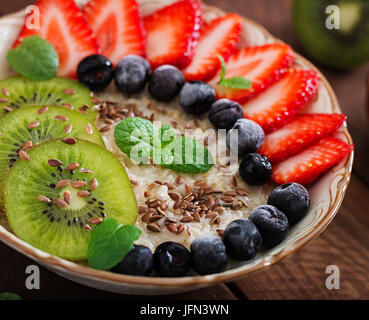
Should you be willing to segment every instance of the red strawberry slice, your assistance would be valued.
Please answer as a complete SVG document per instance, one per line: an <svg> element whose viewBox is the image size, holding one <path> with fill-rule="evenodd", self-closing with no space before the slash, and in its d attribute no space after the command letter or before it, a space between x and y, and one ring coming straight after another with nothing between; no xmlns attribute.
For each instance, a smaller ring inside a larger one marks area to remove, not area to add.
<svg viewBox="0 0 369 320"><path fill-rule="evenodd" d="M145 39L143 25L136 0L92 0L84 7L83 12L86 19L96 36L99 45L101 49L101 53L108 58L115 64L119 62L121 58L127 55L132 54L143 56L145 55Z"/></svg>
<svg viewBox="0 0 369 320"><path fill-rule="evenodd" d="M279 81L274 84L267 90L245 104L243 106L245 117L250 119L256 122L263 127L265 133L271 132L292 121L295 116L310 99L316 94L319 82L319 76L315 71L307 70L302 70L290 69Z"/></svg>
<svg viewBox="0 0 369 320"><path fill-rule="evenodd" d="M196 0L182 0L164 8L144 18L144 26L146 30L147 45L146 54L149 61L153 69L161 65L166 64L174 65L181 69L186 67L190 63L195 51L196 46L198 42L201 26L202 5L200 1Z"/></svg>
<svg viewBox="0 0 369 320"><path fill-rule="evenodd" d="M300 153L274 166L272 178L277 184L283 184L293 182L299 183L303 185L306 185L314 181L324 172L339 162L353 150L353 146L337 138L331 137L323 139L312 145Z"/></svg>
<svg viewBox="0 0 369 320"><path fill-rule="evenodd" d="M241 76L249 79L252 83L251 89L231 89L216 85L219 81L219 74L210 82L216 90L218 98L226 98L243 103L262 92L279 79L294 60L294 54L290 46L280 43L276 43L253 47L250 47L235 51L230 57L227 63L227 69L226 78Z"/></svg>
<svg viewBox="0 0 369 320"><path fill-rule="evenodd" d="M241 17L235 14L227 14L213 20L208 24L204 26L195 54L191 63L188 67L183 70L184 75L187 81L192 81L196 80L203 81L208 81L214 77L221 65L218 56L219 54L226 60L227 60L237 44L241 31Z"/></svg>
<svg viewBox="0 0 369 320"><path fill-rule="evenodd" d="M298 153L309 145L335 132L343 123L347 119L344 114L303 114L296 117L293 122L286 125L280 129L266 136L265 140L258 152L268 157L271 163L278 163Z"/></svg>
<svg viewBox="0 0 369 320"><path fill-rule="evenodd" d="M80 10L76 5L73 0L39 0L34 4L39 8L40 14L40 29L29 29L24 25L17 40L12 47L18 46L23 39L29 36L37 35L51 43L59 54L59 64L58 75L72 78L76 78L76 70L79 62L85 57L99 52L98 44ZM30 17L26 16L26 21Z"/></svg>

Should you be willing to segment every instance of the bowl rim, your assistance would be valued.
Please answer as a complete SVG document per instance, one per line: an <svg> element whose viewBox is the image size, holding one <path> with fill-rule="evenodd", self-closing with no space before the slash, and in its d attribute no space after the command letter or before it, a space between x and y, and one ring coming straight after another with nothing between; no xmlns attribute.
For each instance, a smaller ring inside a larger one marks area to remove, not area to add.
<svg viewBox="0 0 369 320"><path fill-rule="evenodd" d="M266 262L268 256L262 259L256 264L251 267L245 265L216 274L203 276L199 275L183 277L168 278L166 277L147 277L116 274L111 272L98 270L85 266L54 256L48 254L32 246L20 239L0 225L0 239L9 246L45 266L49 266L56 270L64 271L79 277L125 285L133 285L145 287L150 286L172 288L184 288L215 285L221 283L234 281L268 268L273 265L294 254L316 237L326 228L336 215L343 201L351 177L354 155L353 151L347 158L342 168L345 168L345 174L339 182L335 198L331 200L329 208L321 221L311 230L305 235L288 245ZM325 86L332 104L333 112L342 113L336 96L331 86L325 77L316 66L299 54L295 53L296 61L300 62L307 67L318 72L321 78L321 85ZM261 31L265 38L278 42L282 42L268 32L264 27L250 19L242 16L243 22L250 24ZM213 6L205 5L206 12L213 12L217 14L224 14L223 10ZM346 125L344 125L342 132L349 143L353 143L352 139Z"/></svg>

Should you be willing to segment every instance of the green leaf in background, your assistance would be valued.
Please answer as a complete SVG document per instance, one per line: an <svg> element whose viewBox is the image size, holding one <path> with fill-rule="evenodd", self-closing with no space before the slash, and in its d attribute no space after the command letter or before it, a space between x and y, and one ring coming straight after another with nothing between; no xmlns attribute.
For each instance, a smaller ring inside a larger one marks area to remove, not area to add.
<svg viewBox="0 0 369 320"><path fill-rule="evenodd" d="M33 80L48 80L56 76L59 64L58 55L53 46L45 40L37 36L32 36L24 39L18 47L9 51L7 57L10 66L18 73Z"/></svg>
<svg viewBox="0 0 369 320"><path fill-rule="evenodd" d="M180 136L176 136L176 132L171 126L166 124L159 129L155 128L152 123L148 120L136 117L130 117L120 122L117 126L114 133L115 141L122 152L126 154L134 161L141 163L147 163L143 154L152 158L155 163L172 170L185 173L201 173L209 171L212 166L214 161L208 149L197 141L193 139ZM142 150L138 153L136 150Z"/></svg>
<svg viewBox="0 0 369 320"><path fill-rule="evenodd" d="M141 233L140 229L132 225L121 225L114 219L110 218L106 218L101 224L97 225L91 233L88 249L88 257L89 265L93 268L103 270L108 270L112 268L122 261L123 259L130 251L134 242L140 237Z"/></svg>
<svg viewBox="0 0 369 320"><path fill-rule="evenodd" d="M234 89L250 89L252 85L251 81L243 77L239 77L225 78L226 74L226 64L222 56L218 55L218 57L221 63L221 69L220 80L218 84L224 87Z"/></svg>
<svg viewBox="0 0 369 320"><path fill-rule="evenodd" d="M9 300L22 300L22 298L18 295L14 293L4 292L5 293L0 293L0 301Z"/></svg>

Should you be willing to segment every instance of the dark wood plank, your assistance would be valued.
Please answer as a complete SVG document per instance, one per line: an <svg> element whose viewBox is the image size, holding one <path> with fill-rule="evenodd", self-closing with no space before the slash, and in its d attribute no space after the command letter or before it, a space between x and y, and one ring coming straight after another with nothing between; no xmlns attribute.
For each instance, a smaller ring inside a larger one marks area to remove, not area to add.
<svg viewBox="0 0 369 320"><path fill-rule="evenodd" d="M369 261L369 217L367 208L369 196L369 190L354 176L346 198L337 216L328 228L320 236L294 256L278 264L263 272L237 282L236 284L246 297L252 299L369 299L369 275L368 271ZM327 290L325 286L326 277L325 270L328 265L337 265L340 269L341 281L339 290Z"/></svg>
<svg viewBox="0 0 369 320"><path fill-rule="evenodd" d="M1 271L0 282L0 293L5 291L17 293L25 299L36 300L42 299L79 300L89 299L94 300L147 300L158 299L163 300L167 299L184 300L234 300L238 298L224 285L215 286L186 293L168 296L137 296L116 294L102 291L83 286L61 277L50 271L40 266L40 290L27 290L25 283L26 276L25 271L27 266L38 264L0 242L0 254L1 260L0 267Z"/></svg>

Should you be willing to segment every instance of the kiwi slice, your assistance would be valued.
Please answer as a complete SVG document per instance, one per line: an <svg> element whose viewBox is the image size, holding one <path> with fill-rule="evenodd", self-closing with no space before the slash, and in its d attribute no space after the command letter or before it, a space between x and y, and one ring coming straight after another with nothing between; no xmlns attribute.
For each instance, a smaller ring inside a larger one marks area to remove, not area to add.
<svg viewBox="0 0 369 320"><path fill-rule="evenodd" d="M97 110L94 109L94 105L90 90L79 82L69 79L58 77L46 81L34 80L29 79L22 76L13 76L0 81L0 117L6 113L24 106L41 105L46 105L61 106L79 111L88 117L90 121L95 122L97 115Z"/></svg>
<svg viewBox="0 0 369 320"><path fill-rule="evenodd" d="M14 164L20 158L21 150L25 151L31 147L48 140L69 137L82 138L104 146L104 142L95 126L91 124L85 116L75 111L54 106L46 107L36 106L17 109L0 118L0 186L3 183L5 174ZM0 194L0 201L2 197Z"/></svg>
<svg viewBox="0 0 369 320"><path fill-rule="evenodd" d="M90 229L95 221L108 216L114 218L121 224L134 224L137 217L137 203L130 182L123 166L115 156L104 148L91 142L78 139L75 144L69 145L58 139L41 144L29 151L30 161L19 160L9 172L4 187L4 194L6 214L12 229L17 236L31 245L51 254L71 260L83 260L87 258L87 252Z"/></svg>
<svg viewBox="0 0 369 320"><path fill-rule="evenodd" d="M302 45L308 54L318 62L326 66L338 69L348 69L369 60L369 0L299 0L294 2L293 15L294 25ZM337 23L338 29L327 27L326 21L332 26L331 20L332 14L339 18L332 22ZM335 5L338 10L332 12L326 13L327 6Z"/></svg>

